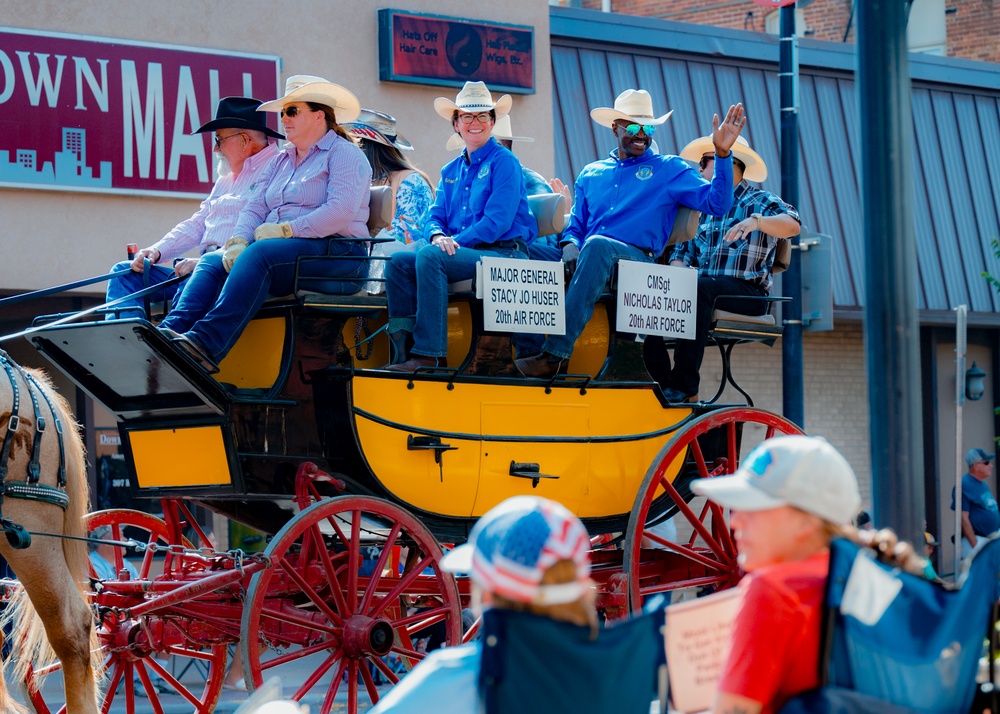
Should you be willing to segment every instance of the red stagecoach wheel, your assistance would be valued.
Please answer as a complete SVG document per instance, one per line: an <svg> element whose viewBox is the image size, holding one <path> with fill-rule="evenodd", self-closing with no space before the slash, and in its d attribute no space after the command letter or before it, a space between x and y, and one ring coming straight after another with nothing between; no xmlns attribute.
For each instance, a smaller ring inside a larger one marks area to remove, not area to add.
<svg viewBox="0 0 1000 714"><path fill-rule="evenodd" d="M135 636L144 625L135 621L115 622L106 617L99 627L99 637L104 654L104 672L99 703L102 714L123 706L130 712L135 710L134 699L145 695L154 711L179 711L175 705L187 701L193 714L210 714L215 708L222 689L228 652L224 644L208 648L196 646L173 646L162 652L152 652L135 644ZM163 520L146 513L124 509L110 509L87 514L87 527L90 532L101 526L110 526L112 531L110 538L117 541L132 539L148 544L171 545L168 526ZM59 673L61 666L57 663L37 673L30 669L26 679L26 691L38 714L65 713L61 687L43 686L35 690L36 677ZM147 549L139 562L131 559L139 579L150 579L160 564ZM119 573L124 568L125 546L114 546L114 565ZM169 653L171 660L165 669L154 657L165 658ZM105 592L115 592L114 581L105 584ZM187 548L194 547L185 537L180 544ZM91 591L91 600L98 596ZM45 700L51 699L52 707ZM91 566L91 578L95 575Z"/></svg>
<svg viewBox="0 0 1000 714"><path fill-rule="evenodd" d="M342 496L321 501L300 512L275 535L264 554L273 566L252 576L243 615L240 645L246 682L252 690L272 676L281 676L285 696L309 704L311 711L328 714L344 689L348 714L357 713L359 700L379 701L375 672L392 684L398 682L400 666L407 669L424 656L414 643L432 627L444 627L444 645L459 644L462 636L461 604L454 576L439 569L442 550L427 529L410 513L384 500L359 496Z"/></svg>
<svg viewBox="0 0 1000 714"><path fill-rule="evenodd" d="M748 406L715 410L697 418L672 437L651 464L637 495L628 523L624 547L624 571L630 609L639 612L645 599L655 594L695 587L730 588L743 576L736 559L738 554L722 508L707 502L696 512L689 504L693 496L688 487L691 479L731 474L738 468L740 457L761 441L779 435L802 434L798 426L778 415ZM667 507L676 507L677 520L690 525L692 532L685 542L675 544L654 530L663 520L657 516ZM670 466L680 460L685 461L679 474L672 483L665 476Z"/></svg>

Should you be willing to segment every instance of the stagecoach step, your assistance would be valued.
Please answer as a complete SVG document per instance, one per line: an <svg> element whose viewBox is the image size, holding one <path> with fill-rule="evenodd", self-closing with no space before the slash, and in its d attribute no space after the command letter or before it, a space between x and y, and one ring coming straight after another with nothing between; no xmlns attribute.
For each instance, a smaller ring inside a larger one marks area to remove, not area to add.
<svg viewBox="0 0 1000 714"><path fill-rule="evenodd" d="M29 341L84 391L122 419L171 415L222 414L232 398L192 357L146 320L135 318L38 328L27 335Z"/></svg>

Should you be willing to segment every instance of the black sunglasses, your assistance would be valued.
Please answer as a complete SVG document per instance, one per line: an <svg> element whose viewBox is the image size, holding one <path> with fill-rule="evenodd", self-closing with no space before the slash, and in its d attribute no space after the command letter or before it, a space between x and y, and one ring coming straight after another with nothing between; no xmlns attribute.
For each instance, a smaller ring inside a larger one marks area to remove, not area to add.
<svg viewBox="0 0 1000 714"><path fill-rule="evenodd" d="M302 110L298 107L293 105L285 109L282 109L280 113L281 117L287 116L293 118L297 116Z"/></svg>
<svg viewBox="0 0 1000 714"><path fill-rule="evenodd" d="M703 170L706 168L709 163L715 160L715 156L703 156L699 162L699 168Z"/></svg>

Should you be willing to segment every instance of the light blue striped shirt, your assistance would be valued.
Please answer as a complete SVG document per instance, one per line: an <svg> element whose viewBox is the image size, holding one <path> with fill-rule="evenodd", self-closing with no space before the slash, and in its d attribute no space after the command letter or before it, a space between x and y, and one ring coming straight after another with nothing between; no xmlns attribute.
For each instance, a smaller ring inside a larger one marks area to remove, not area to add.
<svg viewBox="0 0 1000 714"><path fill-rule="evenodd" d="M239 219L233 234L252 242L254 229L263 223L290 223L294 237L313 238L336 236L361 238L368 237L369 197L372 173L370 165L363 152L353 143L344 139L331 130L309 149L305 157L296 166L294 145L288 143L268 166Z"/></svg>

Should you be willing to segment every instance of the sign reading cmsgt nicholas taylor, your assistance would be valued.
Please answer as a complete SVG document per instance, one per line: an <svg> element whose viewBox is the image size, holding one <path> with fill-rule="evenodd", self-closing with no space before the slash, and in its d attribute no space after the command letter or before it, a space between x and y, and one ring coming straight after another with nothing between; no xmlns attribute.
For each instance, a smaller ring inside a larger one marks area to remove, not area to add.
<svg viewBox="0 0 1000 714"><path fill-rule="evenodd" d="M0 185L28 188L202 197L210 191L214 181L212 133L191 136L192 131L213 118L219 98L234 95L253 96L266 100L279 95L279 57L0 27ZM272 114L269 125L277 127Z"/></svg>

